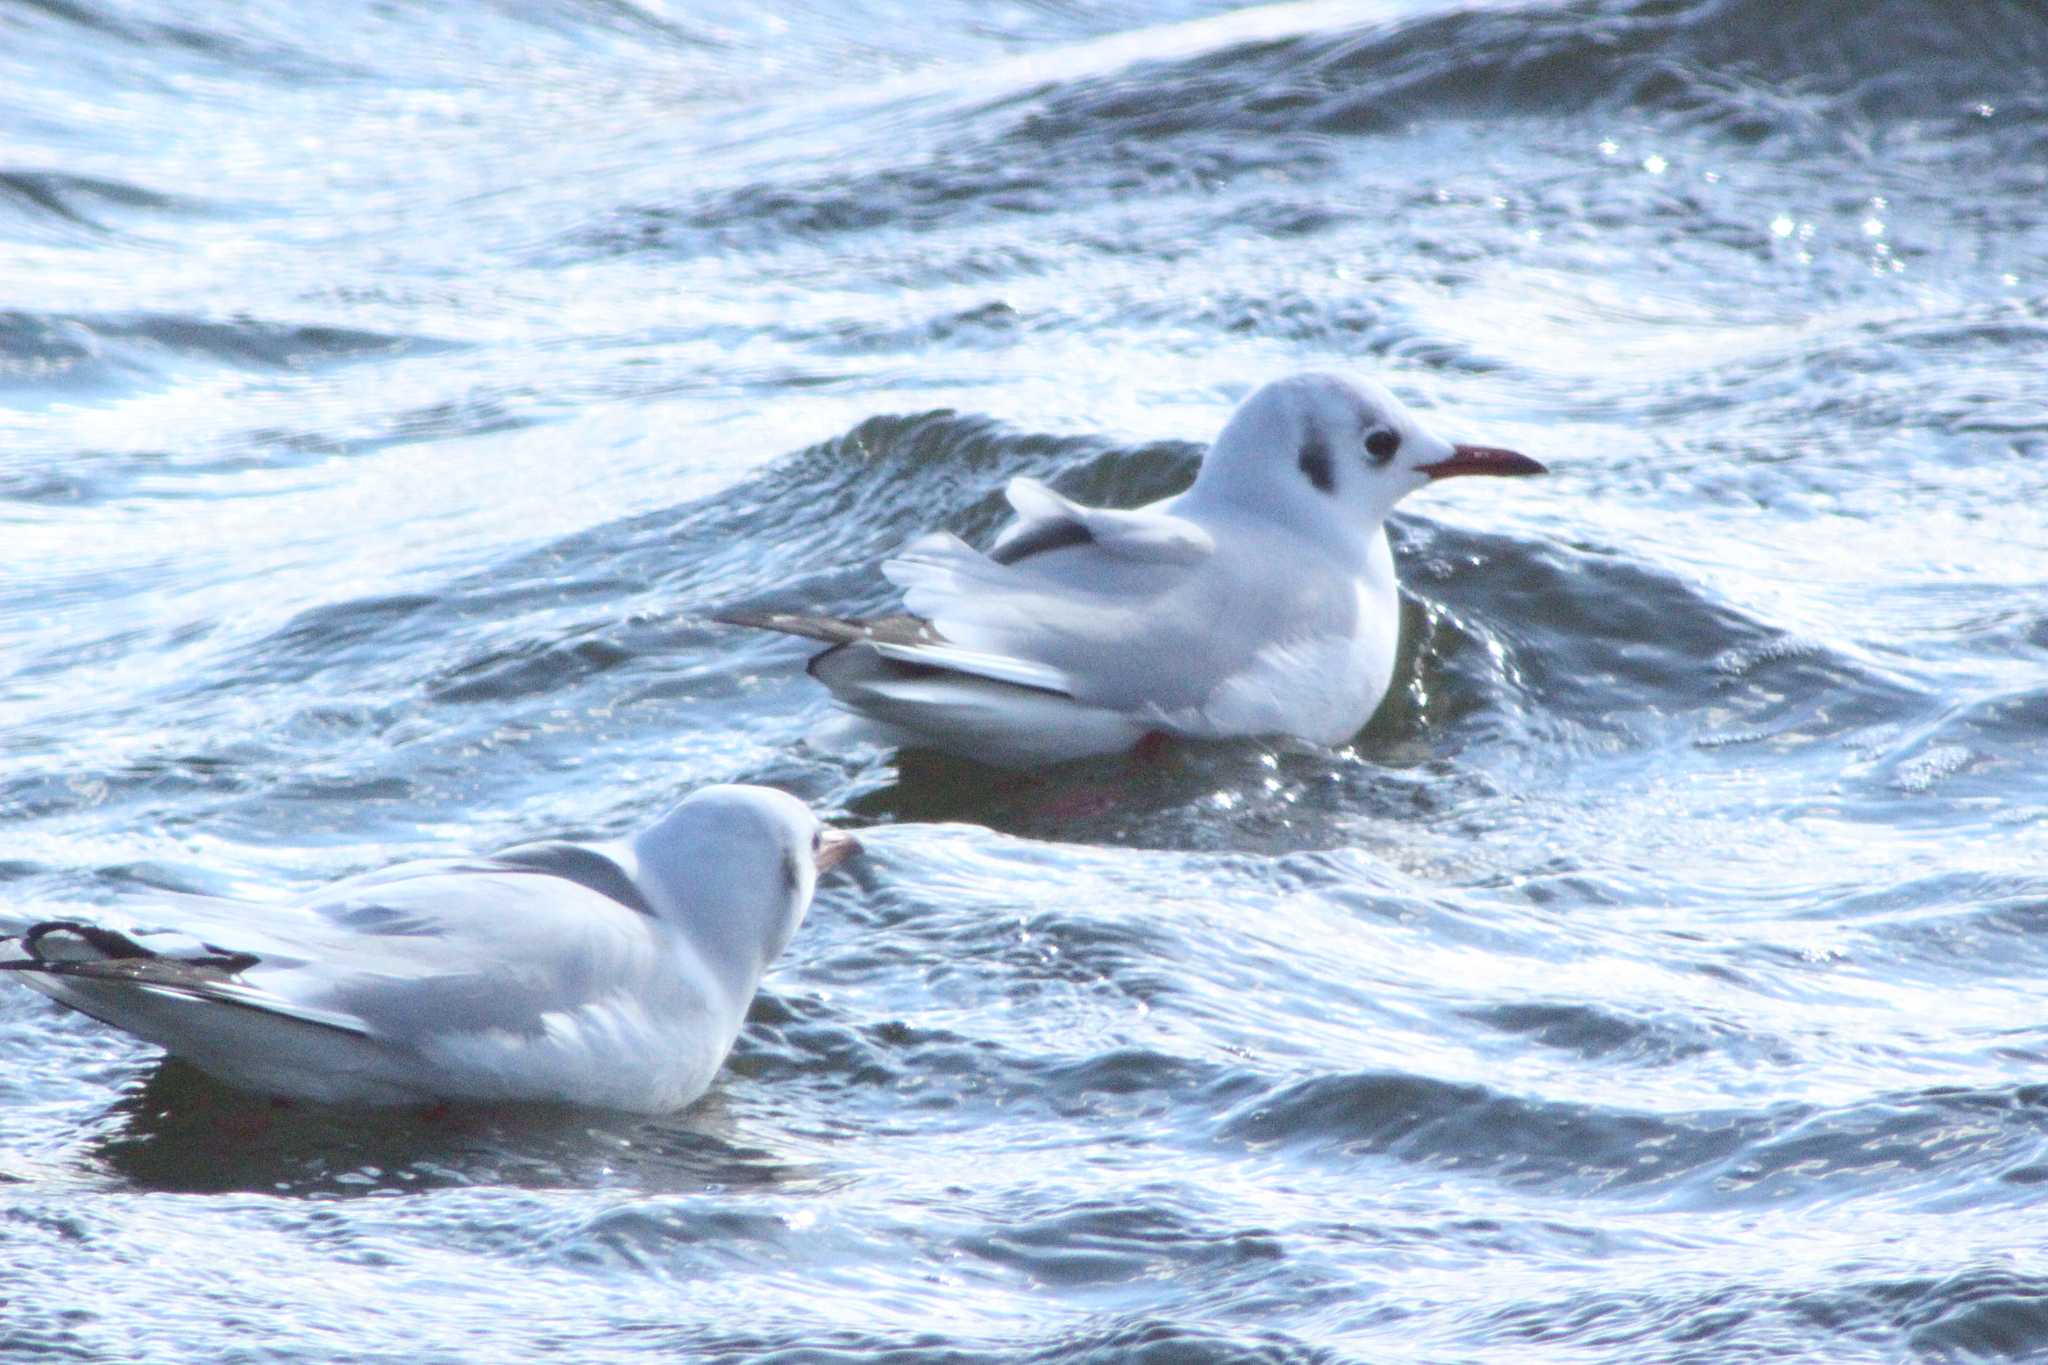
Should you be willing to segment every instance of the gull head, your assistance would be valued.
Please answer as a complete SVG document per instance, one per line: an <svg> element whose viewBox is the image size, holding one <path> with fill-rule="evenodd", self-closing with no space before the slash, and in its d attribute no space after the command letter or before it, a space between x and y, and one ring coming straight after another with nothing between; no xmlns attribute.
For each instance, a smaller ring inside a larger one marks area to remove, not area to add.
<svg viewBox="0 0 2048 1365"><path fill-rule="evenodd" d="M1545 466L1511 449L1450 443L1427 430L1393 394L1377 383L1332 373L1308 372L1282 378L1258 389L1238 407L1207 454L1193 492L1306 526L1327 526L1333 535L1371 537L1401 498L1435 480L1465 474L1520 475L1545 473Z"/></svg>
<svg viewBox="0 0 2048 1365"><path fill-rule="evenodd" d="M717 785L701 788L631 840L640 886L666 915L673 915L699 938L717 938L762 967L779 955L803 920L819 876L862 850L853 836L825 826L801 800L777 790L750 785Z"/></svg>

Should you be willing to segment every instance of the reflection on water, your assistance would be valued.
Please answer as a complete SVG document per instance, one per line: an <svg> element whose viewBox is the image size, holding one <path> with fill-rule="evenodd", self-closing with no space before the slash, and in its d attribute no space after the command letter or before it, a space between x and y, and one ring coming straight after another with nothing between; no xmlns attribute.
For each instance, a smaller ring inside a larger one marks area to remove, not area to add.
<svg viewBox="0 0 2048 1365"><path fill-rule="evenodd" d="M650 1192L773 1186L794 1170L765 1151L731 1144L731 1123L715 1095L679 1116L656 1120L545 1107L456 1107L356 1110L251 1096L221 1085L193 1068L173 1060L156 1065L141 1083L118 1096L89 1146L92 1162L137 1189L190 1194L244 1192L335 1198L471 1187L623 1189Z"/></svg>

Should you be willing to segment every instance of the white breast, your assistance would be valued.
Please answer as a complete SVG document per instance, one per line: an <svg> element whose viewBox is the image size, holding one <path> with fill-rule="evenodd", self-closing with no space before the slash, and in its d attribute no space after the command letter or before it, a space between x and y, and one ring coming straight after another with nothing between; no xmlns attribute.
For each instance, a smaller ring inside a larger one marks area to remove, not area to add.
<svg viewBox="0 0 2048 1365"><path fill-rule="evenodd" d="M1341 581L1332 591L1345 595L1349 609L1315 613L1297 630L1282 633L1257 651L1250 665L1227 676L1198 708L1165 719L1169 727L1185 734L1220 736L1287 733L1330 746L1348 741L1372 717L1390 685L1399 645L1400 611L1391 553L1382 534L1375 546L1366 574Z"/></svg>

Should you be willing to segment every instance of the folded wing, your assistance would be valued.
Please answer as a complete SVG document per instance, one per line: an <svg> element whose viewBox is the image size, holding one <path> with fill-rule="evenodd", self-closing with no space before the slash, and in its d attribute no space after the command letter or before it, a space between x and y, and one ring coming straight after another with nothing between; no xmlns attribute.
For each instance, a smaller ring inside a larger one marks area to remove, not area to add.
<svg viewBox="0 0 2048 1365"><path fill-rule="evenodd" d="M948 532L921 536L882 564L884 574L903 590L906 614L868 621L790 613L731 615L722 620L807 636L835 646L812 659L809 669L847 710L900 731L897 740L924 741L995 762L1039 762L1082 753L1115 751L1153 729L1200 734L1219 729L1209 710L1258 682L1280 651L1330 638L1343 647L1357 596L1349 578L1329 564L1300 555L1295 538L1253 521L1235 529L1226 553L1208 527L1172 512L1170 503L1131 510L1086 508L1032 480L1018 478L1006 490L1017 517L985 554Z"/></svg>
<svg viewBox="0 0 2048 1365"><path fill-rule="evenodd" d="M86 920L48 920L0 942L0 967L67 1004L177 1050L178 1038L163 1036L165 1019L193 1013L166 1009L166 1002L232 1007L403 1049L463 1033L536 1033L547 1021L649 977L658 951L639 892L616 865L582 845L540 845L478 862L407 865L337 883L312 900L275 906L176 894Z"/></svg>

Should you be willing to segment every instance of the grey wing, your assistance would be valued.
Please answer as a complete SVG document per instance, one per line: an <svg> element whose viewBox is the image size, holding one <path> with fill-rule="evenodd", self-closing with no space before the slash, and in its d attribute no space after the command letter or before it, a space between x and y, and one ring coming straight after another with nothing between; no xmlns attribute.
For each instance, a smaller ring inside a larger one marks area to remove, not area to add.
<svg viewBox="0 0 2048 1365"><path fill-rule="evenodd" d="M925 537L885 564L885 572L905 590L907 605L958 648L1026 663L1055 677L1066 694L1086 705L1180 724L1260 665L1263 657L1305 639L1347 633L1356 607L1356 586L1331 562L1304 555L1294 538L1256 525L1238 526L1220 543L1199 526L1201 552L1175 528L1193 525L1165 508L1126 513L1088 513L1094 527L1106 516L1120 518L1133 539L1121 542L1105 531L1089 542L1051 547L1051 532L1020 531L1003 545L1048 545L1004 564L949 537Z"/></svg>
<svg viewBox="0 0 2048 1365"><path fill-rule="evenodd" d="M1091 545L1109 560L1132 564L1195 564L1213 554L1216 542L1205 528L1168 510L1171 502L1133 509L1095 508L1076 503L1033 479L1018 476L1006 486L1006 497L1018 516L992 547L987 558L1005 566L1060 549Z"/></svg>
<svg viewBox="0 0 2048 1365"><path fill-rule="evenodd" d="M4 943L19 947L0 954L0 967L48 977L128 983L135 989L217 1001L402 1044L436 1033L488 1031L535 1032L550 1012L574 1008L652 971L660 950L647 913L580 881L528 865L490 862L415 864L340 882L304 902L277 905L179 895L95 914L94 920L47 921ZM559 848L544 846L533 854L544 862L561 858Z"/></svg>
<svg viewBox="0 0 2048 1365"><path fill-rule="evenodd" d="M908 615L869 621L780 613L734 614L719 619L821 639L836 647L814 658L809 670L853 709L901 721L932 703L927 693L959 699L944 683L959 678L1112 711L1156 713L1199 707L1257 652L1271 605L1233 601L1233 574L1219 570L1219 549L1210 531L1161 504L1130 510L1083 507L1029 479L1017 478L1006 489L1018 517L985 555L949 533L927 534L882 564L884 574L904 590ZM974 691L970 695L992 707L1031 707L1029 697Z"/></svg>
<svg viewBox="0 0 2048 1365"><path fill-rule="evenodd" d="M554 875L542 867L492 861L366 884L343 884L308 907L332 930L311 940L298 963L253 968L246 974L279 994L353 1015L382 1037L399 1040L432 1034L492 1031L532 1034L544 1029L547 1015L571 1010L650 977L663 953L649 908L621 872L614 883L584 859L570 862L577 876ZM560 862L571 844L525 850L538 863Z"/></svg>

